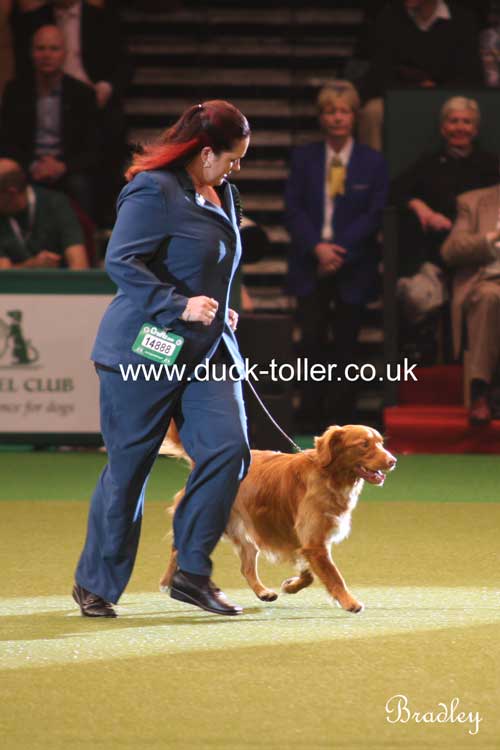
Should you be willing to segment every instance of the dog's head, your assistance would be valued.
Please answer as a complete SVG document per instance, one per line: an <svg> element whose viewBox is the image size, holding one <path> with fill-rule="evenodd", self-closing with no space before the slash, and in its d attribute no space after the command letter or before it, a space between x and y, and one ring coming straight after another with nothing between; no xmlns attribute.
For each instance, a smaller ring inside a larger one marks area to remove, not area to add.
<svg viewBox="0 0 500 750"><path fill-rule="evenodd" d="M315 438L315 446L319 464L323 468L352 479L361 478L373 484L383 485L385 478L385 474L395 468L397 460L391 453L384 448L382 436L375 430L369 427L361 425L347 425L342 427L336 426L331 426L319 437Z"/></svg>

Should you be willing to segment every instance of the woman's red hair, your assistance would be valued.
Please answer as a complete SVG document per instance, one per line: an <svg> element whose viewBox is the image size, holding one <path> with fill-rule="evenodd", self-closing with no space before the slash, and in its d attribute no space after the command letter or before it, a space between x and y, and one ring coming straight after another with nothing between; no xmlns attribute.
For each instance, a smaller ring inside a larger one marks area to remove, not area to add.
<svg viewBox="0 0 500 750"><path fill-rule="evenodd" d="M171 168L188 162L207 145L217 154L223 151L231 150L236 142L251 135L248 122L244 116L234 105L222 100L213 100L193 106L186 110L175 124L162 133L157 141L142 146L141 151L135 154L124 176L130 181L138 172L159 169Z"/></svg>

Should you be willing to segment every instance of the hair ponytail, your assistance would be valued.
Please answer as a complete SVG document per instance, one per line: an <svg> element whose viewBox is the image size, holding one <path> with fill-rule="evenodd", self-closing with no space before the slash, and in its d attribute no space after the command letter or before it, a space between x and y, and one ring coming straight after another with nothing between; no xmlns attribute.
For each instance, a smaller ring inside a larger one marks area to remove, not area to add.
<svg viewBox="0 0 500 750"><path fill-rule="evenodd" d="M222 100L213 100L187 108L177 122L161 134L157 141L143 146L139 152L134 155L132 162L125 174L126 180L131 180L138 172L151 170L171 168L188 162L205 147L209 146L216 153L231 149L235 142L250 135L249 123L244 116L234 105Z"/></svg>

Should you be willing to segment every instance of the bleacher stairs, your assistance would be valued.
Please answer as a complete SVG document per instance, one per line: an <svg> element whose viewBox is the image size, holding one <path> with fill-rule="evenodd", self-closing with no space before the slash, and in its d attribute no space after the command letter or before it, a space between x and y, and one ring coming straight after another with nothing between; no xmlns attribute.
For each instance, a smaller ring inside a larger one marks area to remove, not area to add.
<svg viewBox="0 0 500 750"><path fill-rule="evenodd" d="M272 243L272 254L255 265L244 265L244 280L255 300L256 310L269 313L284 313L292 311L293 301L282 293L289 239L283 224L283 191L290 148L297 143L312 140L318 135L314 103L318 87L341 74L352 55L362 13L356 1L269 2L258 0L236 4L227 0L164 3L165 10L150 10L138 3L123 13L129 47L135 66L135 76L126 104L130 142L139 142L152 137L172 122L187 105L211 98L225 98L235 103L247 115L252 127L252 143L241 172L234 179L241 190L244 213L264 227ZM361 359L381 367L383 340L380 301L369 309L361 337L363 348ZM379 424L382 405L382 388L368 385L360 391L359 418L372 424Z"/></svg>
<svg viewBox="0 0 500 750"><path fill-rule="evenodd" d="M464 404L464 368L460 365L443 365L418 369L418 380L399 384L397 405L384 408L384 422L385 434L389 447L393 452L407 454L419 453L442 454L500 454L500 420L496 419L487 425L471 426L468 420L468 411Z"/></svg>

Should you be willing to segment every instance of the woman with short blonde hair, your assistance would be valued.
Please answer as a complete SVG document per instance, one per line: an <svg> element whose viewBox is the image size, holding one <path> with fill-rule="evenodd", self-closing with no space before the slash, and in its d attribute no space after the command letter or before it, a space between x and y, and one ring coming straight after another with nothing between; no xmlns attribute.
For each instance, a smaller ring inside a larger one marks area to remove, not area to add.
<svg viewBox="0 0 500 750"><path fill-rule="evenodd" d="M339 100L345 101L356 115L360 108L360 98L357 91L351 82L339 79L333 82L326 84L320 91L317 98L317 106L320 113L326 109L334 107Z"/></svg>

